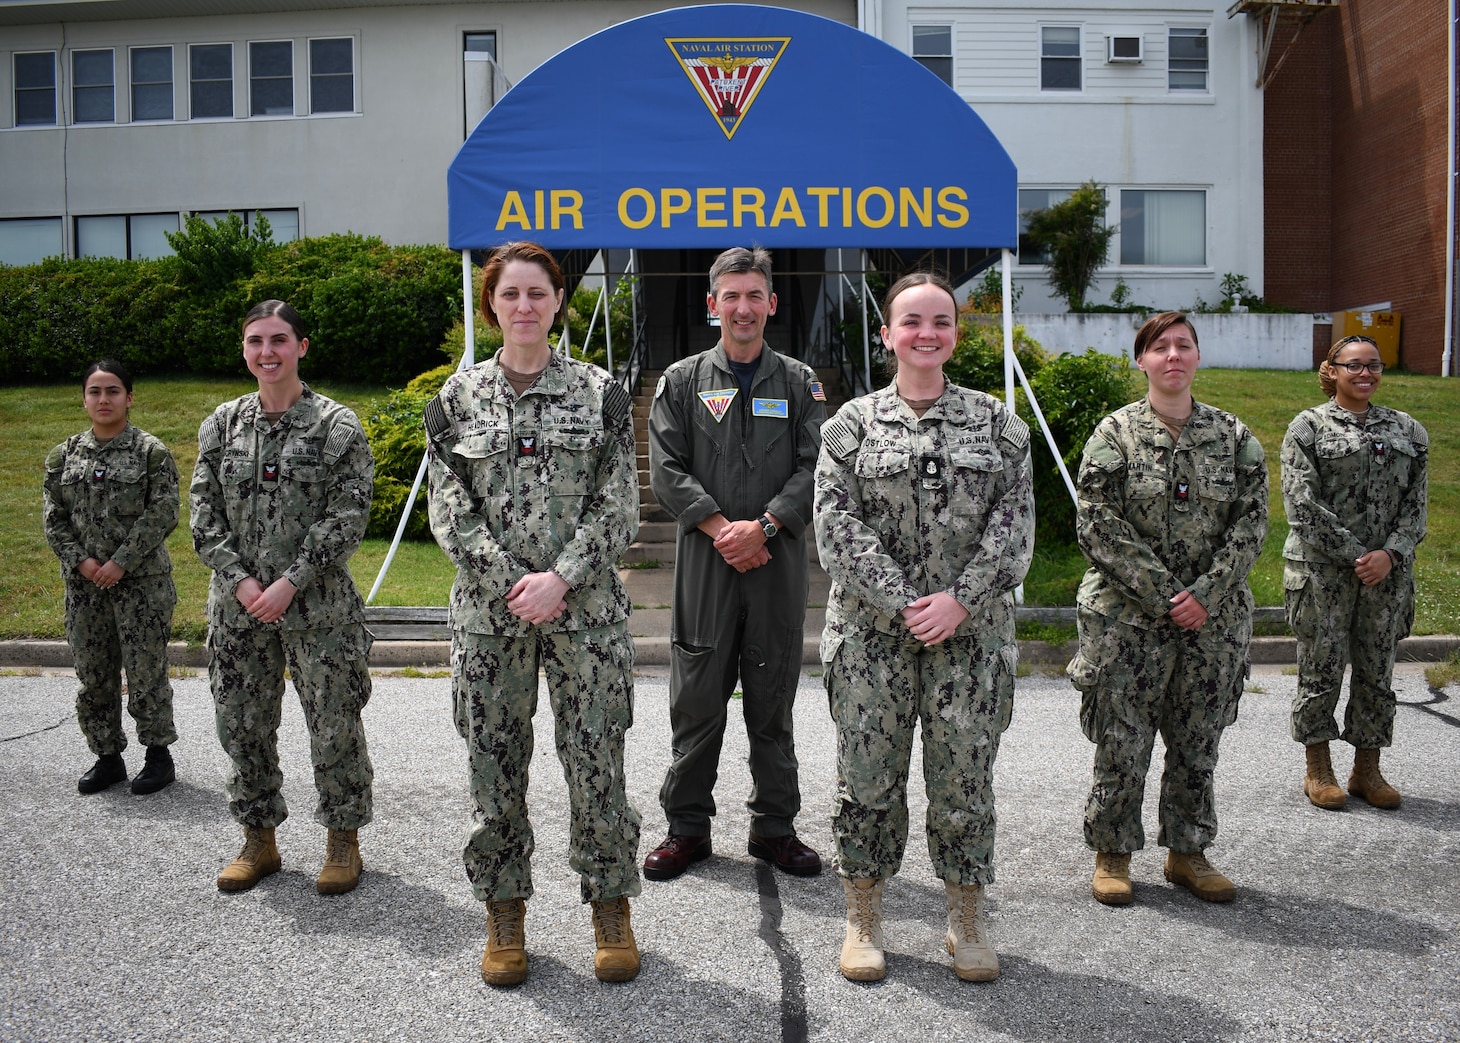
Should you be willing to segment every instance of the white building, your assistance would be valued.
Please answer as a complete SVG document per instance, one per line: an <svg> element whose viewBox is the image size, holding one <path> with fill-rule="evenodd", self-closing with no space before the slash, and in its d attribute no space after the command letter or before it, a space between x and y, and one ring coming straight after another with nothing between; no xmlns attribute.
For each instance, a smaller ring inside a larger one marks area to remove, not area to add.
<svg viewBox="0 0 1460 1043"><path fill-rule="evenodd" d="M277 239L352 231L398 243L445 241L445 170L468 130L501 92L565 46L606 26L676 4L627 0L570 0L449 4L385 0L310 4L307 0L0 0L0 263L27 263L51 254L148 257L168 250L164 236L189 212L267 214ZM1120 276L1137 303L1175 306L1219 299L1223 273L1243 274L1254 291L1262 290L1262 116L1253 26L1201 0L1005 3L815 0L788 5L863 28L919 59L954 87L997 134L1019 168L1021 209L1047 204L1087 179L1105 185L1118 237L1090 298L1104 301ZM1051 310L1042 268L1025 248L1018 271L1023 311ZM910 125L887 128L888 148L928 148L932 131ZM584 91L608 91L632 69L585 70ZM572 136L575 114L562 112L561 131Z"/></svg>

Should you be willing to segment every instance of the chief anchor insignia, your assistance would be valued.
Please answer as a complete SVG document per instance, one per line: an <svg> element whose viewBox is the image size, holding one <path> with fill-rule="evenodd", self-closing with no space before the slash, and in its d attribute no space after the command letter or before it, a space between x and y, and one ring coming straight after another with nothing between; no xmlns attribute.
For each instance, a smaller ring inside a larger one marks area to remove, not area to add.
<svg viewBox="0 0 1460 1043"><path fill-rule="evenodd" d="M733 137L745 115L790 42L790 37L715 38L664 38L673 54L728 139Z"/></svg>

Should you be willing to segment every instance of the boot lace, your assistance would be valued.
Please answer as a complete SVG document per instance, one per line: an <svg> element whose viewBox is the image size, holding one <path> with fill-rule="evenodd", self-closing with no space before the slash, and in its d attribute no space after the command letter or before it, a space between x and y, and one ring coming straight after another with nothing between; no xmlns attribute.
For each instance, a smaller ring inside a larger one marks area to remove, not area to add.
<svg viewBox="0 0 1460 1043"><path fill-rule="evenodd" d="M595 917L595 927L601 940L600 945L607 947L626 945L627 927L625 922L626 904L621 898L610 901L595 903L594 907Z"/></svg>
<svg viewBox="0 0 1460 1043"><path fill-rule="evenodd" d="M982 944L981 925L979 920L980 904L980 894L974 889L963 886L956 918L959 929L966 940L974 944Z"/></svg>
<svg viewBox="0 0 1460 1043"><path fill-rule="evenodd" d="M349 861L349 847L346 835L343 831L330 830L327 841L326 863L342 865Z"/></svg>
<svg viewBox="0 0 1460 1043"><path fill-rule="evenodd" d="M859 942L874 942L876 933L876 919L873 907L874 888L863 888L857 887L852 889L853 905L851 913Z"/></svg>
<svg viewBox="0 0 1460 1043"><path fill-rule="evenodd" d="M518 912L518 904L515 900L488 902L488 925L489 935L494 945L501 947L521 946L523 937L523 921Z"/></svg>
<svg viewBox="0 0 1460 1043"><path fill-rule="evenodd" d="M236 861L248 863L253 863L258 861L264 846L264 839L261 832L253 828L246 828L245 833L245 841Z"/></svg>
<svg viewBox="0 0 1460 1043"><path fill-rule="evenodd" d="M1195 877L1200 877L1217 873L1202 852L1188 854L1185 856L1189 868Z"/></svg>

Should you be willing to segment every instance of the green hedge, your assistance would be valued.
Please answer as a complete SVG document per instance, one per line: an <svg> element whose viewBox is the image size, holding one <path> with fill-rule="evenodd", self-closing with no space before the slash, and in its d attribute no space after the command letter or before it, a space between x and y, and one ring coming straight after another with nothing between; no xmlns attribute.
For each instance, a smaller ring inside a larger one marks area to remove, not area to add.
<svg viewBox="0 0 1460 1043"><path fill-rule="evenodd" d="M35 266L0 268L0 381L14 383L77 379L91 360L115 356L136 374L186 371L233 375L244 374L239 323L251 304L270 297L287 300L302 313L310 338L310 351L303 368L305 378L402 384L442 361L441 343L462 310L460 255L441 246L388 246L378 238L339 234L274 246L265 227L251 235L234 216L216 224L195 218L172 240L178 256L146 261L52 259Z"/></svg>

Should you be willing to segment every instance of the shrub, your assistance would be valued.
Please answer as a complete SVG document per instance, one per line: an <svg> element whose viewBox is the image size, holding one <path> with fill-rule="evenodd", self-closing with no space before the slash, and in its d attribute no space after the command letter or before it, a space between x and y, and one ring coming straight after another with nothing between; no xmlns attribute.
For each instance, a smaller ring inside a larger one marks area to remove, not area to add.
<svg viewBox="0 0 1460 1043"><path fill-rule="evenodd" d="M456 365L448 363L421 374L379 402L361 421L375 457L374 493L367 530L367 537L388 538L393 536L426 448L423 420L424 407L456 369ZM404 537L415 540L431 540L424 483L412 510Z"/></svg>
<svg viewBox="0 0 1460 1043"><path fill-rule="evenodd" d="M260 215L253 231L248 230L239 214L230 212L223 218L213 220L194 215L186 216L182 231L164 233L175 252L182 282L200 293L214 292L250 275L264 263L275 246L267 219Z"/></svg>
<svg viewBox="0 0 1460 1043"><path fill-rule="evenodd" d="M1029 216L1028 237L1049 252L1048 279L1057 294L1064 299L1071 311L1081 310L1095 273L1106 261L1116 228L1104 224L1106 201L1104 190L1093 180L1080 186L1066 199L1049 207L1032 211Z"/></svg>

